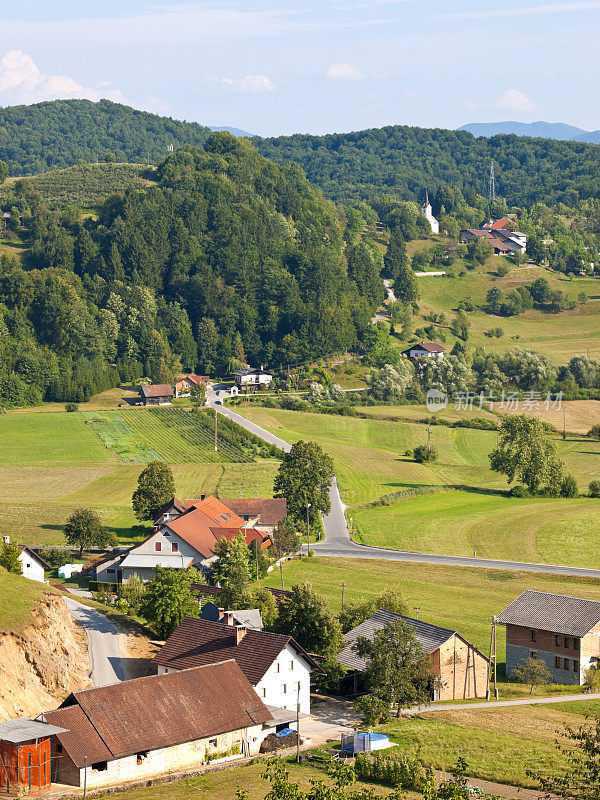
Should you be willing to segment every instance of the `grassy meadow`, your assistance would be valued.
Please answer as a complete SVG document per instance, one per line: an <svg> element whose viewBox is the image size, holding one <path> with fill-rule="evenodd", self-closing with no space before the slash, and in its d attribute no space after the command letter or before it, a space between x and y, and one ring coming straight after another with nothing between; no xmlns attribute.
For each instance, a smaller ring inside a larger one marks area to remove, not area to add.
<svg viewBox="0 0 600 800"><path fill-rule="evenodd" d="M356 538L366 544L427 552L495 558L586 566L600 566L600 500L587 498L563 499L542 498L518 499L507 496L505 478L489 470L488 454L496 445L496 432L465 428L431 426L431 444L440 455L434 464L417 464L405 451L427 442L427 426L406 420L361 419L261 408L248 405L240 407L248 417L290 442L300 439L317 441L332 456L344 501L349 505L348 516L352 517ZM565 441L555 435L556 444L567 471L575 476L583 492L592 478L600 478L600 442L572 435ZM369 505L382 496L420 487L448 490L375 506ZM401 412L421 414L408 405ZM377 407L372 410L378 414L387 410Z"/></svg>
<svg viewBox="0 0 600 800"><path fill-rule="evenodd" d="M31 612L47 593L56 593L53 589L41 583L27 579L10 573L0 566L0 633L7 632L19 634L32 622Z"/></svg>
<svg viewBox="0 0 600 800"><path fill-rule="evenodd" d="M107 527L116 533L122 543L132 543L145 535L149 524L138 524L131 509L131 498L143 466L154 458L164 460L172 467L178 496L184 498L197 496L202 491L223 496L252 496L256 490L261 496L271 496L274 476L278 465L276 460L235 461L236 453L226 444L222 462L215 461L214 445L194 444L180 435L177 427L163 425L154 411L138 409L40 413L22 411L0 415L0 534L10 534L24 544L64 544L62 526L72 511L79 506L91 506L98 511ZM189 430L183 425L183 433L189 436Z"/></svg>
<svg viewBox="0 0 600 800"><path fill-rule="evenodd" d="M460 300L469 300L475 304L477 310L466 313L471 327L469 341L470 346L486 346L502 352L516 345L529 346L547 355L558 364L564 364L574 355L586 353L595 358L600 357L600 327L599 323L600 305L600 284L597 279L586 277L567 277L552 270L530 264L517 267L511 259L493 256L484 265L472 270L465 270L460 260L449 269L456 277L419 277L420 311L423 317L431 313L444 313L449 323ZM559 289L575 300L581 291L589 297L587 304L556 314L533 309L514 317L500 317L489 315L482 310L487 291L496 286L506 293L530 283L540 277L546 278L554 289ZM407 250L411 253L433 247L437 242L433 239L409 243ZM484 335L484 331L501 326L505 334L502 338L491 340ZM499 277L496 272L499 265L504 263L511 269L505 277ZM455 340L447 326L439 326L446 336L450 348ZM416 328L430 323L416 319ZM441 236L439 241L445 244L450 242ZM458 277L460 271L466 272L462 277ZM407 344L399 341L399 347Z"/></svg>

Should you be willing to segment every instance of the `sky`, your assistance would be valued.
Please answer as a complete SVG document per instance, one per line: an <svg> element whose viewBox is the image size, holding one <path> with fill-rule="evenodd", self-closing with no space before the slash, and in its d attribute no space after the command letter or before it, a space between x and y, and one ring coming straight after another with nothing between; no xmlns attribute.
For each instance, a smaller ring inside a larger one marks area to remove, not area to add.
<svg viewBox="0 0 600 800"><path fill-rule="evenodd" d="M599 78L600 0L488 0L334 0L213 0L209 2L143 2L139 0L22 0L18 3L0 0L0 107L69 97L106 98L160 114L210 125L229 125L264 136L302 132L318 134L400 124L454 128L467 123L507 120L565 122L590 130L600 129Z"/></svg>

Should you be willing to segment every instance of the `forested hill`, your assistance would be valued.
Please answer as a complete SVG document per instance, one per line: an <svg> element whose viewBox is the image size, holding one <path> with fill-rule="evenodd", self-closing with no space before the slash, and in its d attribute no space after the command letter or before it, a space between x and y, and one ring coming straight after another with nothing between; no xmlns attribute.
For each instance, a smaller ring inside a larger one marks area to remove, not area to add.
<svg viewBox="0 0 600 800"><path fill-rule="evenodd" d="M525 206L540 201L550 205L560 201L572 206L582 199L600 196L600 146L577 142L506 135L475 139L469 132L399 126L322 136L298 135L252 140L263 155L281 164L295 161L303 167L309 179L335 201L368 200L376 195L394 194L405 200L421 199L426 187L433 194L443 183L459 187L466 196L471 192L487 195L490 160L495 160L497 191L510 205ZM108 160L145 162L149 154L151 163L159 163L166 156L168 144L202 146L211 130L195 123L180 122L106 101L66 100L0 109L0 159L8 164L10 175L28 175L82 163Z"/></svg>
<svg viewBox="0 0 600 800"><path fill-rule="evenodd" d="M225 374L239 362L274 366L298 362L357 347L384 292L379 251L360 246L344 248L343 225L335 206L312 187L296 164L280 167L259 155L251 143L227 133L213 133L202 150L184 146L158 167L158 185L109 196L94 220L71 205L62 213L48 210L37 192L27 186L14 196L14 208L25 225L22 234L30 246L27 268L0 255L0 405L14 405L41 400L82 400L106 386L147 375L154 382L167 383L181 367L211 374Z"/></svg>
<svg viewBox="0 0 600 800"><path fill-rule="evenodd" d="M95 102L87 100L58 100L29 105L0 108L0 159L7 164L11 175L31 175L76 164L110 160L145 163L149 155L152 164L166 157L168 145L173 144L175 148L185 144L202 146L212 131L198 124L179 121L138 110L106 100Z"/></svg>
<svg viewBox="0 0 600 800"><path fill-rule="evenodd" d="M321 187L328 197L336 201L365 200L379 194L395 194L407 200L422 199L425 189L433 193L444 183L459 187L466 196L471 191L487 196L490 161L494 159L497 191L510 205L525 206L538 201L550 204L558 202L574 205L578 200L600 196L600 145L503 135L475 139L469 132L398 126L342 134L316 136L300 134L256 141L261 153L279 163L294 160L302 166L310 180Z"/></svg>

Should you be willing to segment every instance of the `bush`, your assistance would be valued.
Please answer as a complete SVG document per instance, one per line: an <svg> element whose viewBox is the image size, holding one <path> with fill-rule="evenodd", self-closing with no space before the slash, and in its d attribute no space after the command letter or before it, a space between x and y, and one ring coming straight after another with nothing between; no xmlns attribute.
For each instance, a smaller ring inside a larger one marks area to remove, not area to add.
<svg viewBox="0 0 600 800"><path fill-rule="evenodd" d="M500 263L497 268L496 273L499 277L503 277L507 275L510 269L510 267L505 263Z"/></svg>
<svg viewBox="0 0 600 800"><path fill-rule="evenodd" d="M590 482L588 488L590 497L600 498L600 481L595 480Z"/></svg>
<svg viewBox="0 0 600 800"><path fill-rule="evenodd" d="M566 475L561 484L560 491L560 496L567 498L572 498L578 496L578 487L577 483L575 479L572 475Z"/></svg>
<svg viewBox="0 0 600 800"><path fill-rule="evenodd" d="M391 720L389 705L375 695L371 694L366 694L357 699L354 705L355 711L363 716L363 722L367 727L371 727L375 725L389 723Z"/></svg>
<svg viewBox="0 0 600 800"><path fill-rule="evenodd" d="M594 425L590 430L587 435L590 437L596 438L600 439L600 425Z"/></svg>
<svg viewBox="0 0 600 800"><path fill-rule="evenodd" d="M77 412L78 410L78 404L73 402L69 402L65 404L65 411L68 412Z"/></svg>
<svg viewBox="0 0 600 800"><path fill-rule="evenodd" d="M426 463L431 462L436 460L438 456L437 452L434 448L428 447L424 445L418 445L414 450L413 456L415 461L418 463Z"/></svg>
<svg viewBox="0 0 600 800"><path fill-rule="evenodd" d="M529 492L528 488L522 485L515 485L510 491L510 496L517 498L527 498L531 496L530 492Z"/></svg>
<svg viewBox="0 0 600 800"><path fill-rule="evenodd" d="M412 459L414 454L412 449L407 449L404 454L407 457Z"/></svg>

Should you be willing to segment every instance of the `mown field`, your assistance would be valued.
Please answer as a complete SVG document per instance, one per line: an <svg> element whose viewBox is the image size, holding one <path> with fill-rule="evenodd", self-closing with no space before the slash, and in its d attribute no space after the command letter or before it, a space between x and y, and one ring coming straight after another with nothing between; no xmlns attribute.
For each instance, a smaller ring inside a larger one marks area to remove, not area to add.
<svg viewBox="0 0 600 800"><path fill-rule="evenodd" d="M439 453L439 459L431 465L416 464L405 452L427 442L427 426L409 422L346 418L246 406L244 411L250 418L289 441L301 439L318 441L333 458L343 498L348 505L358 539L368 544L421 551L485 557L600 567L600 533L600 501L587 498L563 499L538 498L519 500L506 496L506 480L489 469L488 454L496 445L496 432L464 428L431 426L431 444ZM556 443L567 470L575 476L583 492L591 479L600 478L600 442L573 436L564 441L556 435ZM407 499L373 507L368 505L382 496L423 487L444 487L452 490Z"/></svg>
<svg viewBox="0 0 600 800"><path fill-rule="evenodd" d="M45 413L23 412L0 415L0 533L10 534L24 544L59 544L64 542L62 527L69 514L78 506L91 506L98 510L108 528L117 534L121 542L130 543L142 537L148 527L136 522L130 504L139 474L147 462L156 458L167 461L172 468L178 497L196 497L202 491L223 496L252 496L256 490L260 496L272 496L273 479L279 462L272 459L248 460L247 454L224 442L219 462L215 460L214 442L197 441L194 427L189 426L189 413L178 409L166 409L169 425L161 423L161 413L143 409L67 413L63 412ZM184 415L182 425L174 425L180 414Z"/></svg>
<svg viewBox="0 0 600 800"><path fill-rule="evenodd" d="M517 267L509 260L492 256L485 265L458 277L462 264L458 263L451 268L457 277L418 277L421 298L419 304L422 316L432 313L445 313L449 323L459 302L468 299L477 306L485 305L486 292L496 286L506 293L542 277L548 280L553 289L560 289L574 301L582 291L590 298L585 305L556 314L531 309L515 317L498 317L487 314L480 308L466 314L471 326L469 345L484 346L501 352L516 345L529 346L547 355L559 364L564 364L574 355L587 353L596 358L600 357L600 283L598 279L583 277L570 278L545 268L530 266ZM502 338L491 340L484 336L484 331L501 326L505 334ZM504 262L510 265L510 272L502 279L496 275L497 265ZM411 243L413 250L434 246L435 241ZM451 348L454 339L446 326L447 340ZM431 324L418 319L416 327Z"/></svg>

